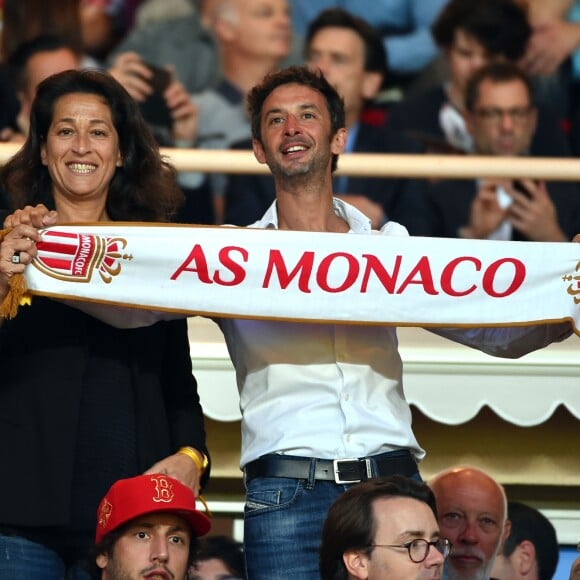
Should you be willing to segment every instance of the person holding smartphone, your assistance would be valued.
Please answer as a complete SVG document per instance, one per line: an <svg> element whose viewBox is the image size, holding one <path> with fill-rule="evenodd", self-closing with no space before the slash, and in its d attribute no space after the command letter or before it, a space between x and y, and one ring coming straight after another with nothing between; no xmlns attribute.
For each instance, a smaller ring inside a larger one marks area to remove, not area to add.
<svg viewBox="0 0 580 580"><path fill-rule="evenodd" d="M429 190L431 234L435 236L486 239L568 242L580 227L580 190L574 182L547 182L524 178L513 180L506 179L454 180L437 182ZM535 105L530 78L514 64L505 61L488 65L474 74L467 85L466 94L467 123L474 140L475 154L507 157L530 156L530 146L537 126L539 113Z"/></svg>
<svg viewBox="0 0 580 580"><path fill-rule="evenodd" d="M156 66L143 60L137 53L129 52L120 55L115 61L109 72L129 93L141 106L144 115L161 145L171 146L176 143L187 142L192 144L196 134L197 126L197 110L184 86L175 76L170 69Z"/></svg>
<svg viewBox="0 0 580 580"><path fill-rule="evenodd" d="M184 85L180 82L171 66L161 67L146 61L135 52L120 53L108 71L139 104L142 113L160 146L182 148L194 147L197 137L199 117L198 109ZM202 173L179 172L178 181L185 194L185 202L176 217L177 222L212 224L216 221L211 193Z"/></svg>

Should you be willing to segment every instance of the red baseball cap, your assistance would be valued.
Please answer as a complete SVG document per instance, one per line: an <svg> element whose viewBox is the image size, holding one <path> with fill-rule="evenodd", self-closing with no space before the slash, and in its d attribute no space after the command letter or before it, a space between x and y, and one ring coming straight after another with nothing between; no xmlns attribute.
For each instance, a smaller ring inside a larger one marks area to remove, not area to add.
<svg viewBox="0 0 580 580"><path fill-rule="evenodd" d="M115 530L124 524L138 517L148 514L159 512L173 513L180 516L188 522L196 536L203 536L210 530L211 524L207 516L195 508L195 496L192 490L174 478L159 474L150 474L119 480L113 484L100 503L97 512L96 543L99 544L105 535Z"/></svg>

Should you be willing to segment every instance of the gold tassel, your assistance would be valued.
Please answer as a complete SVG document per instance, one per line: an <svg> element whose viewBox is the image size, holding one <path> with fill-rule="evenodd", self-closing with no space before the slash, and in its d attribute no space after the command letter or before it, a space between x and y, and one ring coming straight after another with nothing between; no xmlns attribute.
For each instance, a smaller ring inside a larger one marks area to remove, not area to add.
<svg viewBox="0 0 580 580"><path fill-rule="evenodd" d="M210 509L208 504L204 496L200 493L198 497L198 498L203 505L205 509L206 513L208 517L213 518L213 514Z"/></svg>
<svg viewBox="0 0 580 580"><path fill-rule="evenodd" d="M11 319L15 317L18 311L18 307L25 304L30 305L31 299L24 275L20 273L10 277L9 284L10 289L0 306L0 318L4 318Z"/></svg>
<svg viewBox="0 0 580 580"><path fill-rule="evenodd" d="M8 283L10 290L0 305L0 318L6 318L10 319L16 317L19 305L30 305L31 301L31 296L28 292L28 289L24 275L20 273L12 276ZM0 244L10 230L8 229L0 230Z"/></svg>

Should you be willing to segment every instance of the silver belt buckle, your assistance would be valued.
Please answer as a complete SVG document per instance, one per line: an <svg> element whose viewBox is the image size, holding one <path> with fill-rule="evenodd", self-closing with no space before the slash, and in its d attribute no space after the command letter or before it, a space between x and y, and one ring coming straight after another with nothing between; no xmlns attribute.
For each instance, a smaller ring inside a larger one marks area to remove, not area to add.
<svg viewBox="0 0 580 580"><path fill-rule="evenodd" d="M367 476L367 480L372 477L372 469L370 459L366 459L362 460L357 458L349 458L345 459L337 459L333 460L333 464L334 480L336 484L344 484L359 483L363 480L359 479L351 480L342 480L340 477L340 473L339 468L341 463L346 462L354 462L359 463L364 460L365 464Z"/></svg>

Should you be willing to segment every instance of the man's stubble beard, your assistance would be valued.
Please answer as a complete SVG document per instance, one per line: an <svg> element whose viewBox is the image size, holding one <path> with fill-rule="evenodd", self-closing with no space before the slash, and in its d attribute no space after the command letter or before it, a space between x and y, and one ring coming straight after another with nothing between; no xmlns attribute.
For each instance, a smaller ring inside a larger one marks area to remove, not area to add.
<svg viewBox="0 0 580 580"><path fill-rule="evenodd" d="M138 580L144 574L148 573L150 569L141 570L139 574L136 577L131 575L127 570L122 567L122 565L115 560L110 560L107 569L107 580ZM175 577L170 571L166 569L168 574L173 580ZM186 573L183 579L184 580L188 579L188 573Z"/></svg>

